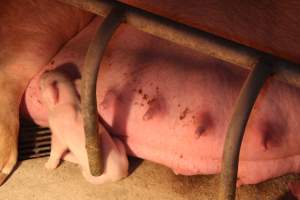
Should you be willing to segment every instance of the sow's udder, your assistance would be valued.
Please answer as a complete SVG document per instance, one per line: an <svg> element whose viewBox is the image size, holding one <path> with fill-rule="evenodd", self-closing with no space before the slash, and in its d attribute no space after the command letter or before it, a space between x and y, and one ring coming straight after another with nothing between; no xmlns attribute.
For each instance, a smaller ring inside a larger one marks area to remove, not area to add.
<svg viewBox="0 0 300 200"><path fill-rule="evenodd" d="M205 56L191 50L187 49L138 31L129 26L122 25L112 39L108 47L98 75L97 100L101 115L111 128L111 133L119 136L127 145L127 153L163 164L171 168L177 173L188 175L199 174L211 174L220 172L222 150L226 132L231 116L236 98L248 72L239 68ZM298 172L300 168L299 146L300 142L298 116L300 112L300 90L274 80L268 80L260 94L250 117L242 146L239 167L239 177L240 183L255 183L290 172ZM101 22L98 17L83 31L69 42L56 56L46 69L58 67L70 75L75 80L80 77L76 69L82 67L84 58L90 39ZM38 124L47 125L47 112L40 103L38 80L38 75L31 83L27 90L24 103L27 108L27 112Z"/></svg>

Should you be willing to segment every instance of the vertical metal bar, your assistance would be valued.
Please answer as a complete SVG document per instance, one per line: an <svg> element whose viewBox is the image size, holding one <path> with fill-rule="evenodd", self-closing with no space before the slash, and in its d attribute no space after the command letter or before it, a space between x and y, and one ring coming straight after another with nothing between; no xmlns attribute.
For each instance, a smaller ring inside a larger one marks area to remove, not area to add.
<svg viewBox="0 0 300 200"><path fill-rule="evenodd" d="M227 133L224 146L223 156L221 177L219 189L219 200L234 200L235 198L236 185L238 166L240 148L242 141L246 125L253 106L261 88L267 78L271 75L273 68L271 62L265 60L258 63L248 77L241 90L238 98L236 104L235 108Z"/></svg>
<svg viewBox="0 0 300 200"><path fill-rule="evenodd" d="M103 173L103 169L101 145L101 133L106 131L102 124L99 123L98 116L96 100L96 84L98 75L99 67L105 51L107 45L113 34L118 27L122 21L123 17L123 12L118 8L113 8L110 13L104 20L101 26L97 31L95 36L90 45L85 59L82 75L81 95L82 99L82 105L81 103L84 124L84 128L86 141L86 147L89 163L90 171L93 176L98 176ZM98 134L99 131L100 137Z"/></svg>

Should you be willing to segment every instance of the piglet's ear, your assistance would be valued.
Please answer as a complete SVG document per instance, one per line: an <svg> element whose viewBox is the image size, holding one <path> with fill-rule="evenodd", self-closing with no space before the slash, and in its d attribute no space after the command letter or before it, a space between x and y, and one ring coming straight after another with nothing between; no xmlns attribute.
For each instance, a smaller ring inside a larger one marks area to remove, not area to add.
<svg viewBox="0 0 300 200"><path fill-rule="evenodd" d="M81 79L76 79L74 82L75 87L78 93L80 93L81 89Z"/></svg>
<svg viewBox="0 0 300 200"><path fill-rule="evenodd" d="M52 109L58 102L59 98L59 93L57 85L57 82L54 81L54 82L44 84L41 88L41 91L42 101L48 109Z"/></svg>

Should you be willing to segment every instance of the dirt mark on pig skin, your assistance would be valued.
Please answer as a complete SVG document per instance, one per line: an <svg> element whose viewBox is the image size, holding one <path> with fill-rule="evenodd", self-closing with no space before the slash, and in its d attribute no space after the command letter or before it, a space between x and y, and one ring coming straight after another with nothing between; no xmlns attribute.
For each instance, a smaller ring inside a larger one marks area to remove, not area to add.
<svg viewBox="0 0 300 200"><path fill-rule="evenodd" d="M149 95L145 94L144 93L143 100L147 100L148 98L148 96Z"/></svg>
<svg viewBox="0 0 300 200"><path fill-rule="evenodd" d="M143 116L143 120L148 121L146 120L153 119L154 116L159 116L163 117L167 112L167 103L165 99L162 95L158 95L157 93L152 99L148 99L147 103L148 107L148 109Z"/></svg>
<svg viewBox="0 0 300 200"><path fill-rule="evenodd" d="M153 118L153 117L156 113L160 112L160 105L158 101L156 100L158 99L151 99L153 100L149 100L147 103L149 107L145 114L143 116L143 120L146 121Z"/></svg>
<svg viewBox="0 0 300 200"><path fill-rule="evenodd" d="M134 105L139 105L142 107L144 107L146 105L148 105L148 109L147 110L144 114L142 118L145 121L152 119L153 119L154 116L163 116L167 111L167 104L165 98L159 93L159 89L157 86L155 89L154 96L151 98L152 95L146 94L146 93L142 88L138 89L133 89L133 91L137 93L141 98L142 102L141 103L135 102Z"/></svg>
<svg viewBox="0 0 300 200"><path fill-rule="evenodd" d="M181 120L185 119L187 115L190 111L189 108L185 108L183 112L182 111L179 117L180 121Z"/></svg>

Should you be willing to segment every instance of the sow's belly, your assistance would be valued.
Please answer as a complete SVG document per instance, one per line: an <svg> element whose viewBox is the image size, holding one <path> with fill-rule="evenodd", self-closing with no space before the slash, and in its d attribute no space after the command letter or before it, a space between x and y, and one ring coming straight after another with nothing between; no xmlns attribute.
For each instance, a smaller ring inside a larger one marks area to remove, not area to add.
<svg viewBox="0 0 300 200"><path fill-rule="evenodd" d="M188 175L199 174L210 174L220 172L221 157L225 135L231 116L236 98L248 72L235 66L204 56L186 48L181 47L138 31L128 26L122 25L114 36L108 47L98 75L97 96L98 107L101 115L111 128L112 133L122 138L127 145L127 150L129 154L163 164L171 168L177 173ZM239 170L239 178L242 183L254 183L290 172L297 172L300 168L300 142L298 116L300 112L300 90L270 78L265 85L253 109L246 131L241 151ZM84 58L90 39L102 20L98 18L65 46L45 69L59 67L75 79L79 77L78 69L82 66ZM23 110L32 117L34 121L42 125L47 125L47 112L40 103L38 84L39 75L32 80L26 92Z"/></svg>

